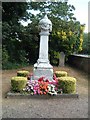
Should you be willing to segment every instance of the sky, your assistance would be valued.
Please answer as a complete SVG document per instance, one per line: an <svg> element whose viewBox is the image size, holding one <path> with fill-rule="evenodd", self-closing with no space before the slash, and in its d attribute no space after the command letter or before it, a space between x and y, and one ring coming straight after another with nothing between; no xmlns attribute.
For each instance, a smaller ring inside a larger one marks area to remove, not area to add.
<svg viewBox="0 0 90 120"><path fill-rule="evenodd" d="M86 24L85 31L83 32L88 32L88 4L89 0L68 0L69 4L74 5L75 8L74 15L78 21L80 21L81 24Z"/></svg>
<svg viewBox="0 0 90 120"><path fill-rule="evenodd" d="M78 21L80 21L81 24L85 24L85 31L83 32L88 32L88 3L90 0L68 0L68 4L74 5L75 9L75 11L73 11L74 15ZM29 23L24 23L24 25L27 25ZM29 20L28 22L30 22Z"/></svg>

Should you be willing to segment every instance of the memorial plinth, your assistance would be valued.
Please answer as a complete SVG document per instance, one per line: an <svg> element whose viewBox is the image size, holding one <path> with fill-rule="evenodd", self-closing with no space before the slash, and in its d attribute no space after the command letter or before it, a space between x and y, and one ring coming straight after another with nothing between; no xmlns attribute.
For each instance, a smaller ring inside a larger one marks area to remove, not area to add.
<svg viewBox="0 0 90 120"><path fill-rule="evenodd" d="M39 25L40 31L41 29L40 36L40 40L39 55L39 60L38 58L37 63L34 64L34 68L33 71L34 75L34 79L37 79L41 77L45 77L50 80L53 80L53 67L50 63L49 59L48 58L48 47L49 33L50 32L52 31L52 24L50 20L48 18L46 14L43 19L40 20Z"/></svg>

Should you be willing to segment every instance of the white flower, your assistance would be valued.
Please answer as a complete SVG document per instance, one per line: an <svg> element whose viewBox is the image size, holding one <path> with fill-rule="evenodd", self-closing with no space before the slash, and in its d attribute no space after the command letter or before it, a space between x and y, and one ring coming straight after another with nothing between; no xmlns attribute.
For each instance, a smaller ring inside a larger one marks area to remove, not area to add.
<svg viewBox="0 0 90 120"><path fill-rule="evenodd" d="M23 92L24 91L27 89L23 88Z"/></svg>

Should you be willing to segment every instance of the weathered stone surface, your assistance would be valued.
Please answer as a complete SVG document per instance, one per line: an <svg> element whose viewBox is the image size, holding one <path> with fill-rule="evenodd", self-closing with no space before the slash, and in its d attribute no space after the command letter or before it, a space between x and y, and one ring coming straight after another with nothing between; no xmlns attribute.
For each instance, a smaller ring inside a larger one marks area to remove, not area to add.
<svg viewBox="0 0 90 120"><path fill-rule="evenodd" d="M59 65L60 66L62 67L65 66L65 56L64 52L60 52Z"/></svg>
<svg viewBox="0 0 90 120"><path fill-rule="evenodd" d="M41 19L39 23L39 27L42 31L45 30L43 31L48 31L48 29L51 33L52 29L52 24L50 20L48 19L47 14L46 14L43 19Z"/></svg>

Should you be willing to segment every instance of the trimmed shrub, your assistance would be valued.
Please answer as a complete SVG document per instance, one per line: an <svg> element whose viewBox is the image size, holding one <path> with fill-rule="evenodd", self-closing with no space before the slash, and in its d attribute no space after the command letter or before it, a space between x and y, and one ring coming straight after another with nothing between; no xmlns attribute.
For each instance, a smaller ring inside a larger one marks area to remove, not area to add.
<svg viewBox="0 0 90 120"><path fill-rule="evenodd" d="M56 77L63 77L67 76L67 72L65 71L55 71Z"/></svg>
<svg viewBox="0 0 90 120"><path fill-rule="evenodd" d="M17 76L27 77L29 75L29 71L21 70L23 71L17 71Z"/></svg>
<svg viewBox="0 0 90 120"><path fill-rule="evenodd" d="M76 79L73 77L58 77L58 88L62 88L64 94L65 93L76 93Z"/></svg>
<svg viewBox="0 0 90 120"><path fill-rule="evenodd" d="M11 80L11 86L13 91L17 92L18 91L19 92L23 90L23 87L24 89L27 83L27 77L21 77L15 76L17 77L12 77Z"/></svg>

